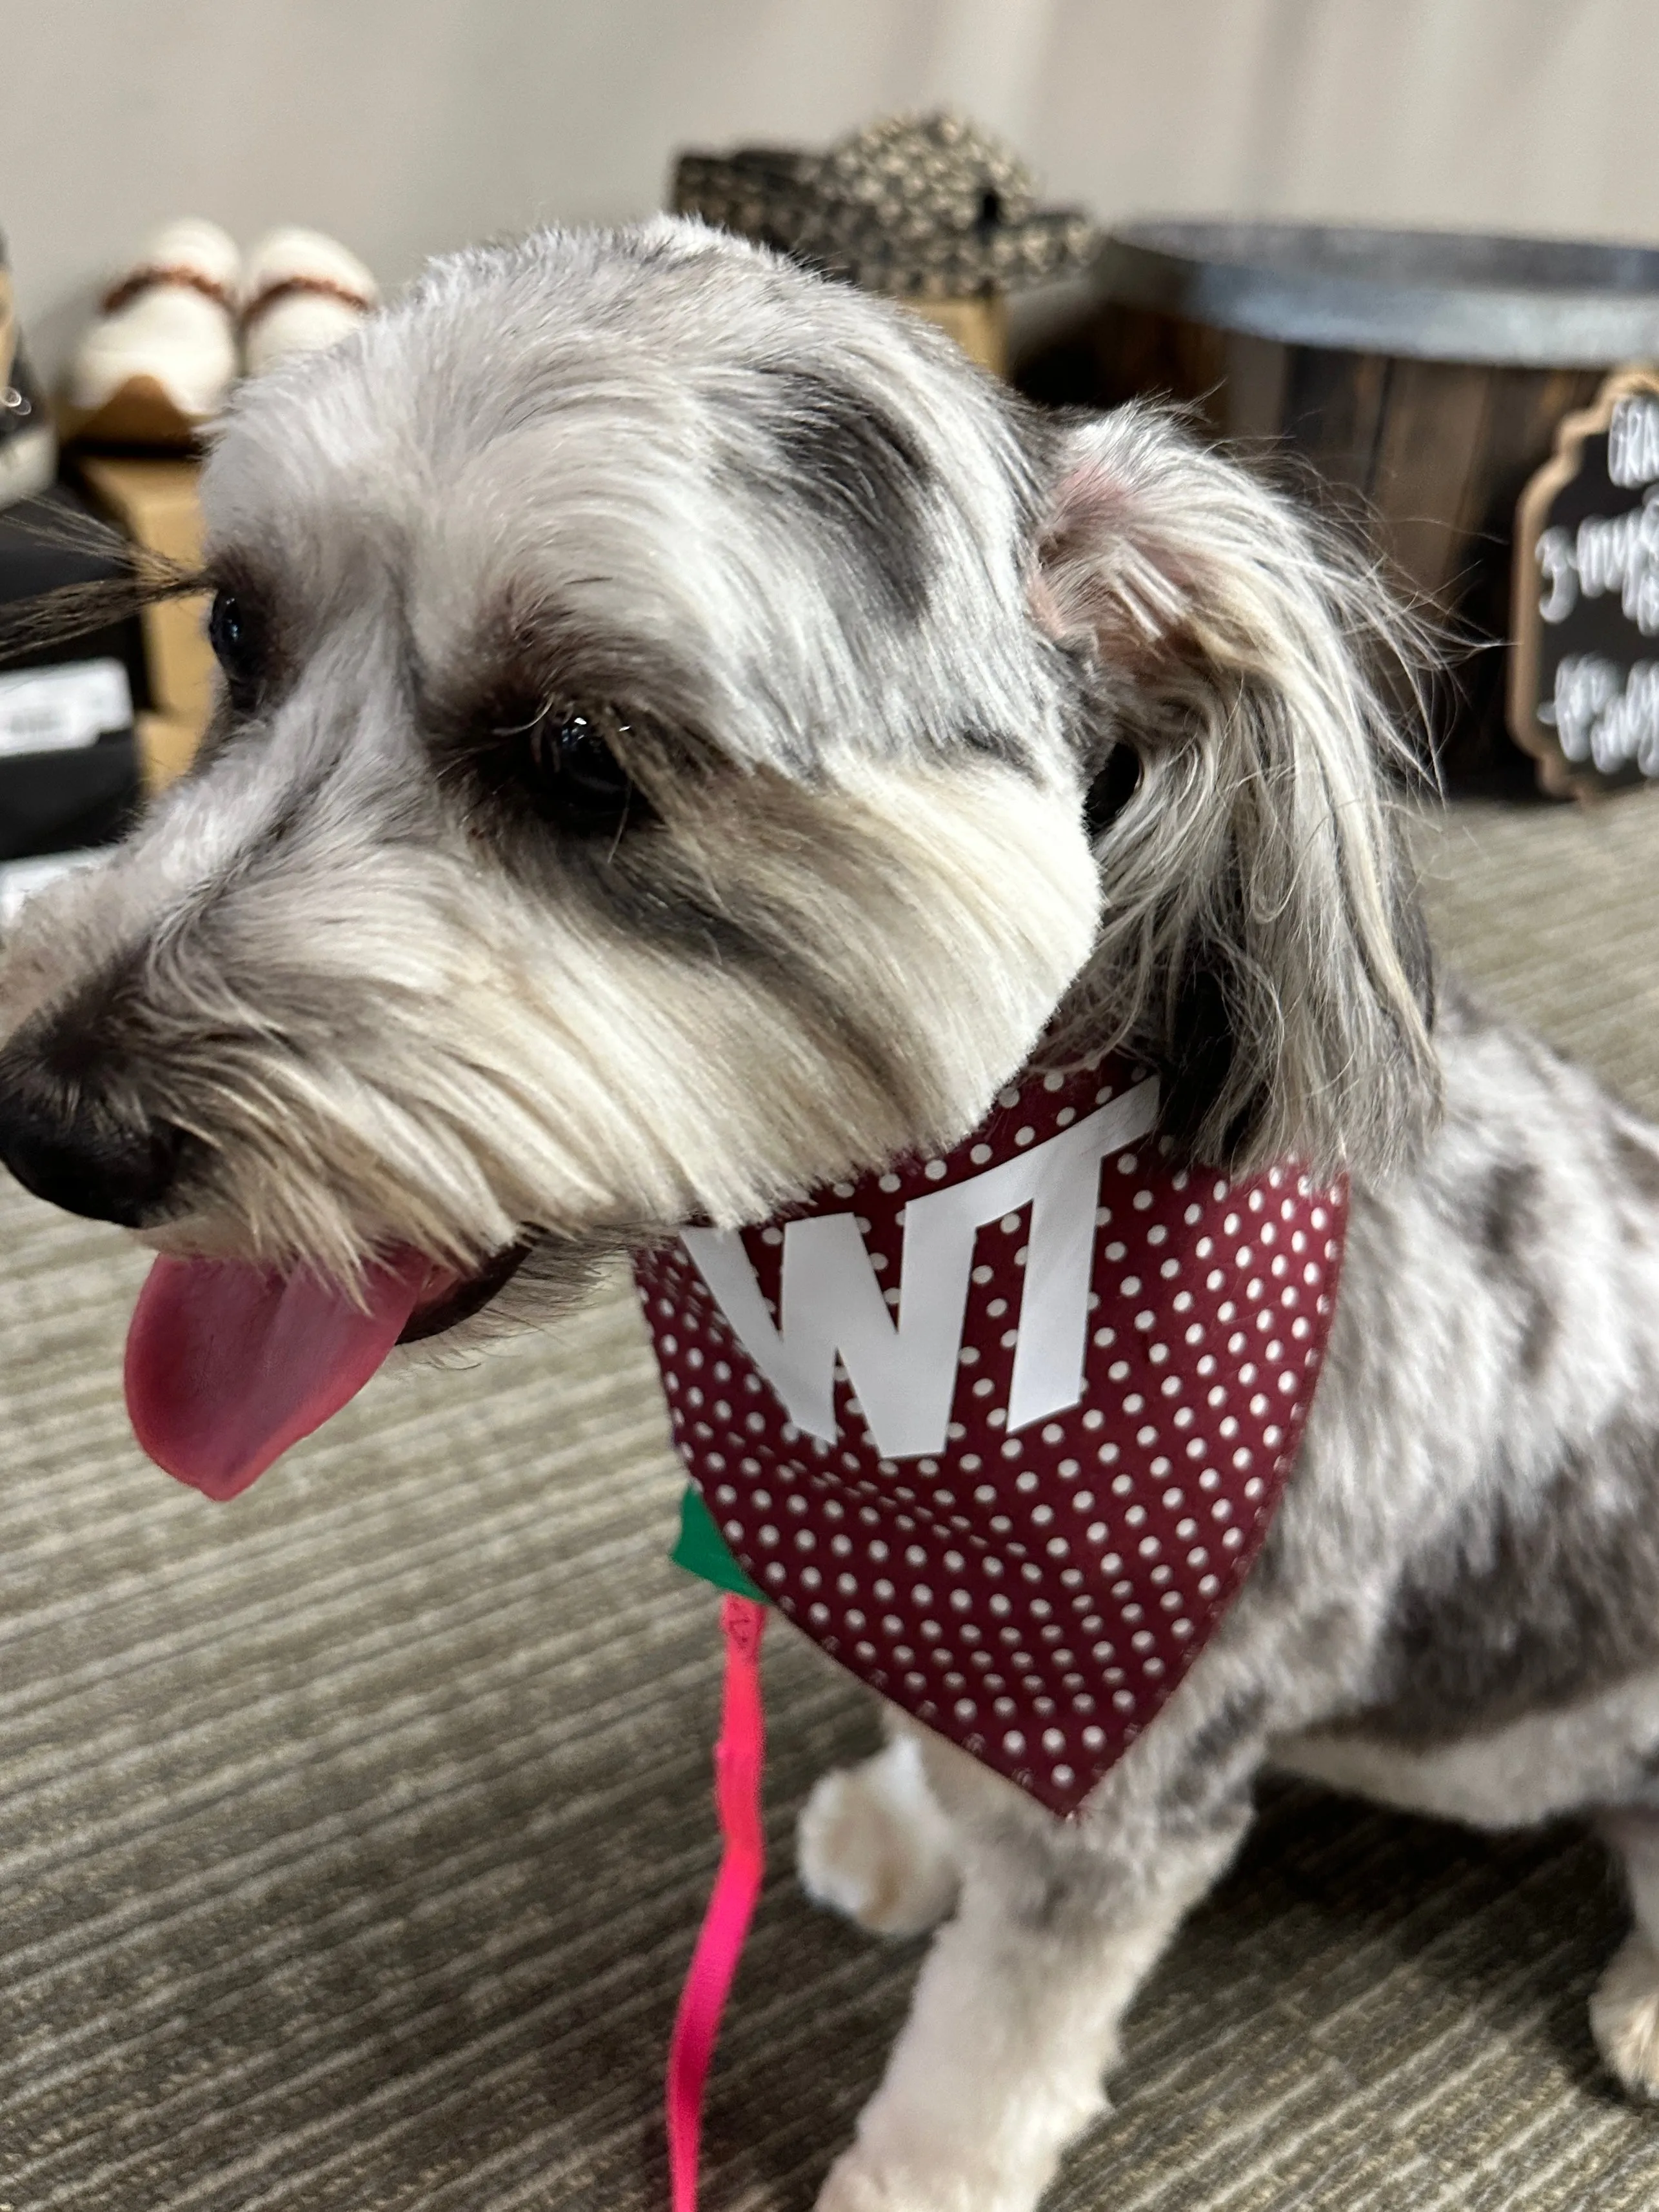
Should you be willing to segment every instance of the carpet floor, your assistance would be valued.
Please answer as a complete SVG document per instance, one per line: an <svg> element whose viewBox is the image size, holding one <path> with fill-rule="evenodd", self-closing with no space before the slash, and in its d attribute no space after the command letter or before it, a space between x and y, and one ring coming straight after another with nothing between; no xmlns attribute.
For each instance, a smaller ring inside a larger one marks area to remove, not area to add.
<svg viewBox="0 0 1659 2212"><path fill-rule="evenodd" d="M666 1563L678 1487L652 1367L629 1297L613 1284L552 1338L519 1340L471 1370L391 1375L234 1506L213 1508L146 1466L120 1406L120 1339L143 1262L115 1233L54 1215L5 1185L0 1200L0 2212L662 2212L667 2182L659 2118L661 2052L714 1858L706 1769L719 1690L713 1602ZM1623 1921L1600 1850L1571 1829L1492 1840L1274 1784L1237 1869L1187 1928L1132 2013L1113 2113L1066 2166L1055 2212L1614 2212L1659 2204L1659 2120L1626 2106L1597 2069L1584 2004ZM877 1741L862 1696L781 1636L769 1653L771 1873L718 2056L706 2148L708 2212L804 2212L900 2021L920 1947L875 1944L806 1905L792 1884L789 1828L813 1775ZM1429 892L1442 951L1640 1103L1659 1114L1659 810L1637 799L1592 811L1462 805L1422 833Z"/></svg>

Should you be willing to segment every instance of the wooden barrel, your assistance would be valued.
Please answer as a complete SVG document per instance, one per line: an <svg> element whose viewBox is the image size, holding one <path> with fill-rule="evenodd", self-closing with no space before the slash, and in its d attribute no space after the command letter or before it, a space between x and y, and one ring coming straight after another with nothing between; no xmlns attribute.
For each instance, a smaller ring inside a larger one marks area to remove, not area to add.
<svg viewBox="0 0 1659 2212"><path fill-rule="evenodd" d="M1529 475L1550 456L1558 422L1593 399L1607 371L1622 363L1659 361L1659 250L1555 240L1303 225L1164 221L1127 225L1108 237L1086 299L1017 369L1022 388L1044 400L1106 406L1140 393L1165 393L1194 404L1216 433L1302 458L1356 516L1408 586L1479 641L1507 641L1516 504ZM1505 734L1504 653L1473 651L1447 689L1436 735L1447 775L1461 782L1524 781L1532 770Z"/></svg>

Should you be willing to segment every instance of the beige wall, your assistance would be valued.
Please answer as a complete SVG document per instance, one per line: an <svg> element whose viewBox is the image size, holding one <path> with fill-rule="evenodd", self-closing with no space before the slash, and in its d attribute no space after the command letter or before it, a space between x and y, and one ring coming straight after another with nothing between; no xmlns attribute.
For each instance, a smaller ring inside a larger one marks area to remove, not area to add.
<svg viewBox="0 0 1659 2212"><path fill-rule="evenodd" d="M332 228L394 283L435 249L537 221L624 218L659 204L672 147L758 137L820 141L885 109L951 99L1017 136L1057 195L1083 199L1107 216L1154 211L1278 212L1659 238L1659 0L0 0L0 210L36 351L56 360L101 279L150 225L181 211L212 214L245 240L281 220Z"/></svg>

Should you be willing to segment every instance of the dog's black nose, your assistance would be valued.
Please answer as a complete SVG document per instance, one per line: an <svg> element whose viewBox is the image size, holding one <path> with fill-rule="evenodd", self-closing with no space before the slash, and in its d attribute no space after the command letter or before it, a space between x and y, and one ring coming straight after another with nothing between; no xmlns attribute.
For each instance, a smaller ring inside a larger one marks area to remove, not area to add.
<svg viewBox="0 0 1659 2212"><path fill-rule="evenodd" d="M134 1227L155 1216L173 1185L180 1163L185 1133L173 1125L123 1114L81 1085L65 1083L35 1054L20 1049L21 1037L0 1054L0 1161L27 1190L68 1212Z"/></svg>

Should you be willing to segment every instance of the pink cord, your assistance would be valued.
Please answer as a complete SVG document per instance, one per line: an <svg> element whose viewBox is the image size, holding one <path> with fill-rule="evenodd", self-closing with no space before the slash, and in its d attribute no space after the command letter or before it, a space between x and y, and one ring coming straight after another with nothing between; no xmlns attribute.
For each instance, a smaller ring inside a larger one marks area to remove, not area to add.
<svg viewBox="0 0 1659 2212"><path fill-rule="evenodd" d="M720 1607L726 1662L720 1735L714 1753L716 1805L724 1843L722 1859L679 2002L669 2051L666 2106L672 2212L696 2212L703 2093L720 2018L738 1966L763 1877L765 1853L759 1801L765 1741L758 1655L768 1609L755 1600L726 1594Z"/></svg>

